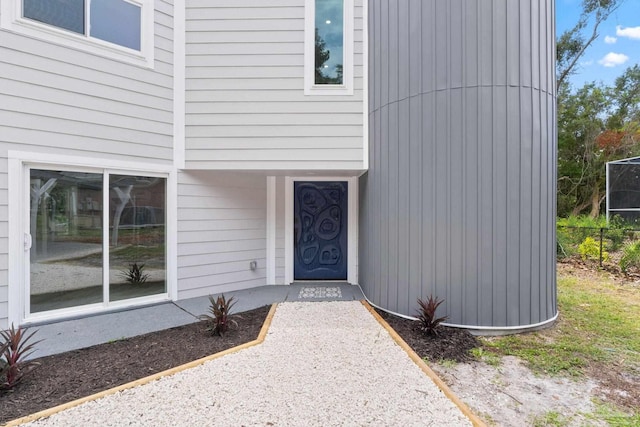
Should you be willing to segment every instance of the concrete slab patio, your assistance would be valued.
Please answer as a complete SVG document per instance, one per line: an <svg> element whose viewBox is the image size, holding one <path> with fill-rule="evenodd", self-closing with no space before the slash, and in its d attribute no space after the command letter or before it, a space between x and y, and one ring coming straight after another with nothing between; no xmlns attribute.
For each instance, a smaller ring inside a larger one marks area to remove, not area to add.
<svg viewBox="0 0 640 427"><path fill-rule="evenodd" d="M52 323L36 324L31 327L38 330L34 338L43 340L30 358L37 358L144 334L196 322L197 316L208 312L209 302L208 297L199 297L180 301L162 303L149 306L66 320ZM275 303L289 301L340 301L363 300L364 296L358 286L340 282L300 282L286 286L267 286L225 293L226 298L233 296L237 301L233 311L239 313Z"/></svg>

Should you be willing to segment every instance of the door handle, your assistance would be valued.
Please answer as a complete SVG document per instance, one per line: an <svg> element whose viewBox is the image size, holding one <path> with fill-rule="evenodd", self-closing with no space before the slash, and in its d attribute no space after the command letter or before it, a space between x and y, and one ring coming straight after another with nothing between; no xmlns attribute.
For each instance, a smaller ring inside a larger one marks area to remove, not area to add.
<svg viewBox="0 0 640 427"><path fill-rule="evenodd" d="M24 233L24 250L27 251L31 249L32 245L32 237L30 233Z"/></svg>

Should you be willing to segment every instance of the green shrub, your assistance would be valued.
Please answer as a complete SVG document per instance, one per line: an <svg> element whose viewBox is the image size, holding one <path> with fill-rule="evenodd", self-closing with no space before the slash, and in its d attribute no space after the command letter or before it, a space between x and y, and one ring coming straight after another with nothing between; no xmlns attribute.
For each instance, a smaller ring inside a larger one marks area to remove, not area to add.
<svg viewBox="0 0 640 427"><path fill-rule="evenodd" d="M629 243L623 247L623 254L619 262L619 265L623 272L626 272L630 267L635 268L640 268L640 241L633 243Z"/></svg>
<svg viewBox="0 0 640 427"><path fill-rule="evenodd" d="M557 218L557 225L563 227L568 227L591 228L604 228L608 227L607 221L605 216L599 216L595 218L587 215L582 215L580 216L571 216L564 218Z"/></svg>
<svg viewBox="0 0 640 427"><path fill-rule="evenodd" d="M604 231L604 235L611 244L607 247L611 251L617 251L622 245L624 241L628 234L626 229L630 227L619 215L615 215L610 219L609 224L609 228Z"/></svg>
<svg viewBox="0 0 640 427"><path fill-rule="evenodd" d="M570 236L569 229L564 228L562 229L558 229L557 235L557 257L560 259L569 258L577 254L577 244L580 242L575 242L573 238Z"/></svg>
<svg viewBox="0 0 640 427"><path fill-rule="evenodd" d="M610 255L603 249L600 255L600 243L591 237L586 237L582 243L580 244L578 249L581 257L583 261L592 260L599 261L601 255L603 261L608 261Z"/></svg>
<svg viewBox="0 0 640 427"><path fill-rule="evenodd" d="M556 226L558 243L562 246L558 248L558 254L564 255L562 249L569 256L576 254L578 246L588 237L599 236L600 228L607 228L606 217L601 217L593 218L589 216L571 216L567 218L557 218Z"/></svg>

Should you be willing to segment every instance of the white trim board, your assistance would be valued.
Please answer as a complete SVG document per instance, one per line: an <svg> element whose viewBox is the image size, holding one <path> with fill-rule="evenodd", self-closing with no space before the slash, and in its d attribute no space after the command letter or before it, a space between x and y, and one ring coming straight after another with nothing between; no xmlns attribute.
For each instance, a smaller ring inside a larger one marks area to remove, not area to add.
<svg viewBox="0 0 640 427"><path fill-rule="evenodd" d="M178 1L173 4L174 16L174 40L173 47L174 51L173 80L173 119L174 163L177 169L185 169L186 129L186 19L185 2Z"/></svg>
<svg viewBox="0 0 640 427"><path fill-rule="evenodd" d="M330 176L322 177L286 176L285 181L285 241L284 245L285 249L285 284L291 284L294 280L294 264L293 260L294 250L293 244L294 232L294 182L299 181L346 181L348 184L348 215L347 220L348 224L347 247L347 282L354 284L358 283L357 267L358 247L358 177L348 177Z"/></svg>
<svg viewBox="0 0 640 427"><path fill-rule="evenodd" d="M266 233L266 279L267 285L276 284L276 249L277 209L277 193L276 176L269 176L265 179L267 180Z"/></svg>

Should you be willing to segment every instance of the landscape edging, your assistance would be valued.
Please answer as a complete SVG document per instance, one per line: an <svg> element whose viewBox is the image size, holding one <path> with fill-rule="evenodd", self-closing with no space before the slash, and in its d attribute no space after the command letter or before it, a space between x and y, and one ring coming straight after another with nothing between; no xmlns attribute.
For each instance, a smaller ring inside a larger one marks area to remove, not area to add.
<svg viewBox="0 0 640 427"><path fill-rule="evenodd" d="M402 338L375 310L366 300L361 300L362 304L387 331L395 342L405 351L412 360L435 384L449 400L451 400L472 423L476 427L486 427L486 424L476 415L469 408L447 385L422 359Z"/></svg>
<svg viewBox="0 0 640 427"><path fill-rule="evenodd" d="M163 377L173 375L180 372L200 365L207 362L254 346L262 343L265 338L276 310L278 304L272 304L257 338L254 340L226 350L195 360L134 381L87 396L47 409L19 418L10 421L2 425L6 427L12 427L17 426L43 418L48 417L60 412L90 401L96 400L115 393L149 383Z"/></svg>

